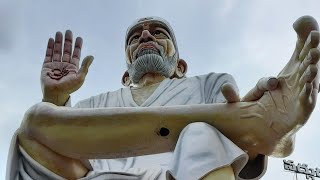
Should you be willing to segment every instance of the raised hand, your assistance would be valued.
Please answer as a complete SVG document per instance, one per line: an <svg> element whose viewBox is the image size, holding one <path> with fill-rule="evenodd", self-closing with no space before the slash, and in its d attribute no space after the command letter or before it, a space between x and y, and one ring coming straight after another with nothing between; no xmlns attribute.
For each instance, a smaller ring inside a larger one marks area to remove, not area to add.
<svg viewBox="0 0 320 180"><path fill-rule="evenodd" d="M309 16L303 16L296 21L293 26L298 36L296 47L290 60L277 77L279 82L278 86L275 90L267 92L257 101L258 107L256 110L257 114L250 114L253 116L261 117L275 132L280 138L272 154L276 156L281 156L288 155L293 150L294 134L306 123L316 104L319 86L318 64L320 53L318 48L320 36L318 29L318 25L315 19Z"/></svg>
<svg viewBox="0 0 320 180"><path fill-rule="evenodd" d="M81 37L77 37L75 43L73 52L72 47L73 36L71 30L66 30L64 44L62 47L63 39L63 35L60 31L56 33L55 40L52 38L49 39L46 52L46 57L45 57L41 73L41 82L43 94L43 101L52 103L58 105L64 105L68 99L71 93L72 93L79 89L83 83L87 74L89 66L90 66L93 60L92 56L85 57L79 70L79 62L81 53L82 43L83 41Z"/></svg>
<svg viewBox="0 0 320 180"><path fill-rule="evenodd" d="M302 125L307 121L316 104L319 86L318 64L320 53L318 48L320 37L316 20L309 16L305 16L298 19L294 24L294 28L297 32L298 38L295 50L289 62L279 74L278 77L280 86L277 90L271 93L274 99L279 98L283 103L276 102L279 111L290 110L294 110L286 113L294 114L291 120L301 125Z"/></svg>
<svg viewBox="0 0 320 180"><path fill-rule="evenodd" d="M318 48L320 38L320 34L318 30L318 25L315 19L309 16L303 16L296 21L293 26L298 36L296 47L290 60L276 78L264 78L260 79L256 86L241 99L239 97L232 85L228 84L223 85L221 90L228 103L239 102L252 102L256 105L249 104L242 107L243 114L242 118L257 118L262 120L261 123L265 123L272 129L276 136L277 141L274 146L271 154L275 156L287 156L292 152L294 143L294 135L307 121L313 110L316 104L317 97L319 90L319 77L318 73L320 52ZM252 107L255 109L249 112L247 109Z"/></svg>

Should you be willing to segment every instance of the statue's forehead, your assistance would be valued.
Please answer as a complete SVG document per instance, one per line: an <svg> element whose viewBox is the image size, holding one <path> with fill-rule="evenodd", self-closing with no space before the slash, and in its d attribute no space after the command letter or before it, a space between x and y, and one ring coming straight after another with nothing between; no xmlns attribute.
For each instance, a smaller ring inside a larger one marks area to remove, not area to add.
<svg viewBox="0 0 320 180"><path fill-rule="evenodd" d="M137 25L144 26L149 26L150 24L154 24L156 22L155 19L156 18L150 17L146 17L142 18L137 21Z"/></svg>
<svg viewBox="0 0 320 180"><path fill-rule="evenodd" d="M174 33L172 28L170 24L165 19L158 17L143 17L145 18L141 18L134 22L127 30L126 36L125 39L125 48L127 48L127 45L129 37L132 35L132 32L136 32L136 29L134 28L139 28L140 26L140 30L143 30L143 28L148 29L146 28L150 28L150 26L153 26L162 28L167 31L170 38L173 42L175 46L177 54L178 52L178 50Z"/></svg>
<svg viewBox="0 0 320 180"><path fill-rule="evenodd" d="M144 17L146 18L142 18L138 20L138 24L141 24L139 25L145 27L143 28L148 28L151 23L152 25L152 21L150 21L154 19L151 17Z"/></svg>
<svg viewBox="0 0 320 180"><path fill-rule="evenodd" d="M128 32L127 37L129 37L135 32L145 30L155 30L153 29L160 27L158 28L162 28L165 29L169 34L169 31L167 27L163 24L155 21L142 21L144 22L137 23L135 26L131 27L131 28Z"/></svg>

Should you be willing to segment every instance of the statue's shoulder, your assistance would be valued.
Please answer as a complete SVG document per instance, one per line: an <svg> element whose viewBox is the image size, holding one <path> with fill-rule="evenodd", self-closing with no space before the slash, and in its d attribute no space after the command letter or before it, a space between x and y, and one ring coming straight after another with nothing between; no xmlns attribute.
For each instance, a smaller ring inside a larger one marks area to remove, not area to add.
<svg viewBox="0 0 320 180"><path fill-rule="evenodd" d="M194 78L198 81L206 87L204 88L212 89L216 89L220 91L220 88L223 84L228 83L232 84L233 85L237 88L237 86L236 82L234 78L231 74L225 73L218 73L212 72L207 74L201 75L200 75L192 77L190 78Z"/></svg>
<svg viewBox="0 0 320 180"><path fill-rule="evenodd" d="M209 81L226 80L230 80L234 81L234 79L232 75L227 73L221 73L212 72L205 74L201 75L197 75L192 77L188 77L188 78L193 79L197 79Z"/></svg>

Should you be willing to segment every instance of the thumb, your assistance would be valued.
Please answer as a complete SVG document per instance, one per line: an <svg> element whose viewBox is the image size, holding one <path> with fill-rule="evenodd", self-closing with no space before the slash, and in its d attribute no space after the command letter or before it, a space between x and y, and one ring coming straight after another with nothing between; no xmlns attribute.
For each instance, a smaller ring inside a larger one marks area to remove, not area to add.
<svg viewBox="0 0 320 180"><path fill-rule="evenodd" d="M83 60L81 66L81 67L78 72L78 76L82 79L84 79L88 72L88 70L90 66L93 61L94 57L92 56L86 56Z"/></svg>
<svg viewBox="0 0 320 180"><path fill-rule="evenodd" d="M299 18L293 23L293 27L297 34L297 41L295 51L294 51L297 56L299 55L301 50L302 50L307 39L311 31L316 30L320 29L319 28L317 21L312 17L310 16L303 16Z"/></svg>
<svg viewBox="0 0 320 180"><path fill-rule="evenodd" d="M236 89L235 88L231 83L226 83L221 86L221 92L222 94L225 98L227 103L232 103L239 102L240 100L239 96Z"/></svg>
<svg viewBox="0 0 320 180"><path fill-rule="evenodd" d="M278 88L279 81L277 78L273 77L264 77L266 78L261 78L253 89L252 89L240 100L246 102L251 101L255 101L259 99L263 96L266 91L271 91L276 89L277 88Z"/></svg>
<svg viewBox="0 0 320 180"><path fill-rule="evenodd" d="M293 27L296 32L298 36L298 40L306 41L306 40L309 35L311 31L315 30L319 30L319 27L317 21L311 16L303 16L299 18L294 22Z"/></svg>

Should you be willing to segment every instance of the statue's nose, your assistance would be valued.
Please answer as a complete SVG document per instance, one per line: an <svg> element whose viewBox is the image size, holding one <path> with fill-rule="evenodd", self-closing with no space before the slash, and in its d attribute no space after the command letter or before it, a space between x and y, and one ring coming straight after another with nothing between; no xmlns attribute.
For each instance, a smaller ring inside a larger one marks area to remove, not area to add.
<svg viewBox="0 0 320 180"><path fill-rule="evenodd" d="M142 43L142 42L155 41L155 37L151 35L149 31L147 30L143 30L141 34L141 36L139 42Z"/></svg>

